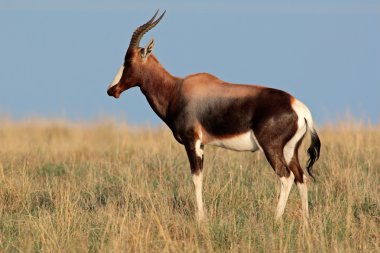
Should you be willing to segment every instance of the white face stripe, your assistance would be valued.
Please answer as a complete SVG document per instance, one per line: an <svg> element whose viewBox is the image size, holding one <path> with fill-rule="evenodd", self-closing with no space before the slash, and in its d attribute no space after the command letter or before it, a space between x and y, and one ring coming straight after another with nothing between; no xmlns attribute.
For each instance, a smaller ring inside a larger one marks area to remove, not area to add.
<svg viewBox="0 0 380 253"><path fill-rule="evenodd" d="M108 89L109 89L118 83L119 83L119 82L121 79L124 69L124 65L122 65L119 69L116 75L111 83L108 87Z"/></svg>

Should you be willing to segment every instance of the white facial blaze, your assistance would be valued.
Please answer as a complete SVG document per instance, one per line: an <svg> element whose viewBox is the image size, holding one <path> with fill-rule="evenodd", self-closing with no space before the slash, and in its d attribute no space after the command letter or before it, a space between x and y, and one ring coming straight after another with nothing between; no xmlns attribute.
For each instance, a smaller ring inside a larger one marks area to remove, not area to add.
<svg viewBox="0 0 380 253"><path fill-rule="evenodd" d="M122 65L119 69L116 75L111 83L108 87L108 89L109 89L118 83L119 83L120 80L122 76L124 69L124 65Z"/></svg>

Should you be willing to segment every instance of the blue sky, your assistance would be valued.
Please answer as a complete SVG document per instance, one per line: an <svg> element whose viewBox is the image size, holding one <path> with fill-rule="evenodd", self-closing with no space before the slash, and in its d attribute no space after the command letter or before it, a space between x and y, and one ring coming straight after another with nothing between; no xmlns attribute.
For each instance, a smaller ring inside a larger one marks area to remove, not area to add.
<svg viewBox="0 0 380 253"><path fill-rule="evenodd" d="M75 1L71 0L61 1L8 1L0 0L0 116L21 119L32 117L53 118L65 118L71 120L94 120L105 117L125 120L132 124L143 124L158 125L160 121L151 110L139 89L128 90L118 101L106 95L106 89L121 64L133 30L152 16L157 8L167 9L166 15L159 25L143 37L143 45L153 36L156 40L154 53L168 71L177 76L185 76L191 73L208 72L230 82L259 84L289 91L307 105L320 125L344 117L347 113L358 119L369 119L374 123L380 122L380 3L376 1L232 1L207 1L175 2L163 1L159 4L155 1Z"/></svg>

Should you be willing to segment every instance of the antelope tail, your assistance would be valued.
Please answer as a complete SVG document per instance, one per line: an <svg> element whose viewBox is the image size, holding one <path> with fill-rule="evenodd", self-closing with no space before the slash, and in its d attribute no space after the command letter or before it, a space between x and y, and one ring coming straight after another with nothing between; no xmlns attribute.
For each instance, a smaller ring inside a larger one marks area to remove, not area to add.
<svg viewBox="0 0 380 253"><path fill-rule="evenodd" d="M309 156L309 158L306 165L308 174L315 180L314 176L312 172L312 168L315 162L319 159L321 143L318 135L316 131L313 126L313 122L310 115L310 117L306 118L305 119L307 125L311 135L311 143L307 151Z"/></svg>

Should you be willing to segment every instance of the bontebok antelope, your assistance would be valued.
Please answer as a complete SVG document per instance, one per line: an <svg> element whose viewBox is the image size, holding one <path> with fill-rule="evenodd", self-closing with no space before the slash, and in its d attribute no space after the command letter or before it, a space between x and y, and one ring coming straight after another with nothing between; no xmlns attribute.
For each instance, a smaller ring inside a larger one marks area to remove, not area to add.
<svg viewBox="0 0 380 253"><path fill-rule="evenodd" d="M301 102L291 95L281 90L255 85L232 84L207 73L201 73L193 74L183 78L173 76L163 67L152 53L154 42L152 38L145 47L139 47L140 41L144 34L157 25L163 17L165 12L156 20L158 12L147 22L136 29L133 34L122 65L107 90L108 95L118 98L122 92L132 87L138 86L146 97L154 112L168 125L177 141L185 147L189 161L194 184L197 208L197 217L201 220L204 216L202 193L204 145L213 145L237 151L254 151L261 150L280 179L281 183L281 190L276 211L276 220L282 216L294 180L299 190L302 204L302 213L304 218L308 218L308 204L306 178L300 165L298 157L298 150L305 134L309 130L311 134L311 144L308 149L309 159L306 166L309 174L313 178L311 168L320 155L320 140L313 126L313 121L309 109Z"/></svg>

